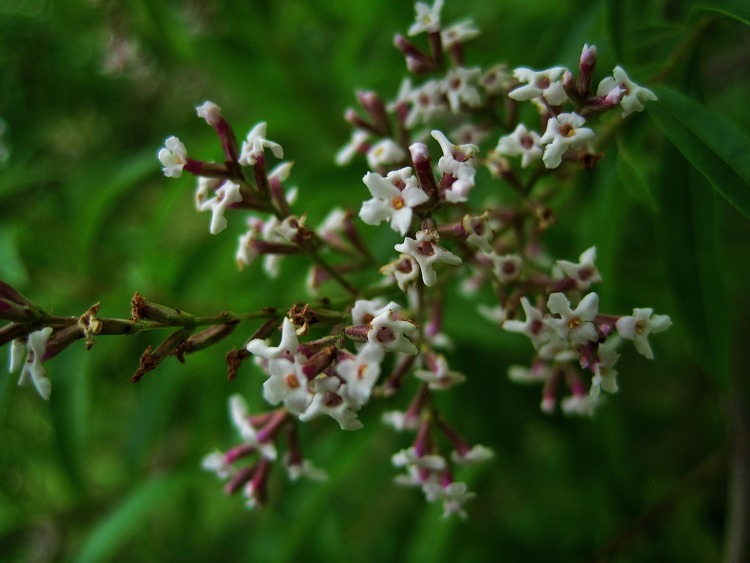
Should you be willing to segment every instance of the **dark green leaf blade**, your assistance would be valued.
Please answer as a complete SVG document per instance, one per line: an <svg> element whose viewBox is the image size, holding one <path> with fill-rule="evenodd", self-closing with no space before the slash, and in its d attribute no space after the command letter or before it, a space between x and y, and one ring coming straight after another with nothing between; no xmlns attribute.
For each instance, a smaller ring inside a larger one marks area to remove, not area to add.
<svg viewBox="0 0 750 563"><path fill-rule="evenodd" d="M727 303L718 256L718 238L716 218L716 197L706 185L706 180L680 153L673 145L666 143L662 157L661 177L656 192L660 211L656 225L668 282L673 298L675 311L674 320L687 337L690 351L697 363L721 386L727 388L729 381L728 324L726 320Z"/></svg>
<svg viewBox="0 0 750 563"><path fill-rule="evenodd" d="M705 0L694 6L694 10L699 11L713 11L740 21L746 25L750 25L750 4L745 0Z"/></svg>
<svg viewBox="0 0 750 563"><path fill-rule="evenodd" d="M658 101L649 105L649 113L663 132L685 157L731 205L750 219L750 140L722 116L675 91L664 87L656 87L655 91L659 97Z"/></svg>

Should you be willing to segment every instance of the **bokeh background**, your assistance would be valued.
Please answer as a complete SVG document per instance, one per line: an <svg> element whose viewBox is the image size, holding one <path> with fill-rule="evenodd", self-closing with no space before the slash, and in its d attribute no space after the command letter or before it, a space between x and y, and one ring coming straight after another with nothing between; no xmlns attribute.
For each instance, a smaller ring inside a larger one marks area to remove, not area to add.
<svg viewBox="0 0 750 563"><path fill-rule="evenodd" d="M306 455L331 473L328 483L288 483L279 470L271 479L271 501L263 510L247 511L239 497L224 497L219 481L199 468L202 455L237 441L227 416L226 397L242 392L253 408L262 408L260 372L245 364L236 382L227 382L223 355L230 345L240 346L252 327L241 327L227 344L189 357L185 366L169 360L135 386L128 381L145 346L160 342L160 334L100 338L90 353L76 345L47 364L53 383L52 401L43 402L31 388L17 388L15 375L0 379L0 559L6 561L183 561L194 560L299 561L715 561L721 558L727 510L728 399L695 339L679 322L653 339L657 360L651 363L629 350L618 363L620 390L590 421L541 414L538 389L510 384L506 367L530 360L529 341L493 329L461 301L453 300L445 323L457 345L452 362L469 380L439 403L470 439L494 448L495 460L457 476L477 492L466 521L440 519L440 507L426 505L420 492L395 487L389 458L411 440L380 425L380 412L407 406L408 393L362 412L365 429L349 433L322 419L302 429ZM291 179L314 226L333 205L358 207L364 197L362 160L340 170L332 158L350 134L342 110L355 103L355 88L372 89L393 100L406 68L391 38L411 25L413 5L395 0L366 2L198 0L5 0L0 3L0 144L0 277L57 314L79 315L97 301L103 316L129 317L132 293L198 314L282 306L304 297L304 261L285 262L280 283L269 283L257 266L238 273L232 258L243 221L237 216L220 236L209 236L207 216L194 213L192 178L164 179L155 154L168 135L178 135L192 155L208 160L222 157L212 130L195 116L194 107L208 98L218 104L241 136L261 119L295 165ZM597 80L619 61L637 82L674 85L750 132L750 35L741 22L676 1L465 1L447 3L442 16L447 24L472 15L483 34L467 46L467 63L485 66L503 61L514 67L575 66L583 43L596 44L600 57ZM667 175L659 166L665 143L647 114L639 114L619 130L596 169L569 186L547 240L553 255L572 260L595 243L600 257L602 309L627 313L635 306L650 306L678 321L687 299L664 266L670 255L697 256L719 226L712 283L722 285L726 298L709 291L695 313L707 312L738 345L734 371L743 372L742 346L750 240L746 218L706 191L716 219L693 221L693 232L670 232L671 208L652 209ZM364 229L387 253L394 240ZM705 324L705 339L720 328Z"/></svg>

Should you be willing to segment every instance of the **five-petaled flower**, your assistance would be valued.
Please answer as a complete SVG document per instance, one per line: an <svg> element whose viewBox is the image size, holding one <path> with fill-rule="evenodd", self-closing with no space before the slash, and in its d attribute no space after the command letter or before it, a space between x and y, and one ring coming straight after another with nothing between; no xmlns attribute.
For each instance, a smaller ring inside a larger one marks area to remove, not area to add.
<svg viewBox="0 0 750 563"><path fill-rule="evenodd" d="M570 307L570 303L563 293L558 292L550 295L547 304L548 309L554 314L559 315L560 318L547 318L543 321L556 331L561 338L567 339L573 343L584 344L589 341L598 341L598 334L593 323L598 311L599 296L592 292L583 297L574 310Z"/></svg>
<svg viewBox="0 0 750 563"><path fill-rule="evenodd" d="M434 264L439 263L444 263L454 265L462 264L462 259L448 250L437 244L439 237L437 232L433 230L421 230L416 233L416 239L406 237L403 243L395 245L395 250L404 254L412 256L418 264L421 272L423 283L427 286L433 286L437 281L437 275L434 268Z"/></svg>
<svg viewBox="0 0 750 563"><path fill-rule="evenodd" d="M671 320L669 316L665 315L653 315L653 308L634 308L632 316L624 316L616 321L616 328L619 335L623 338L633 341L635 347L638 352L648 359L654 359L653 352L648 341L648 334L665 330L671 326Z"/></svg>
<svg viewBox="0 0 750 563"><path fill-rule="evenodd" d="M413 208L427 202L430 198L419 186L417 178L413 176L411 168L407 167L390 172L384 177L374 172L369 172L363 177L363 181L368 188L373 198L364 202L359 213L360 218L368 225L377 225L384 221L389 222L392 229L403 236L410 229L413 213Z"/></svg>
<svg viewBox="0 0 750 563"><path fill-rule="evenodd" d="M546 168L555 168L560 165L564 153L569 149L576 149L594 138L594 133L591 129L582 127L585 122L584 118L574 113L563 113L549 119L545 133L539 140L540 144L544 145L544 154L542 159Z"/></svg>

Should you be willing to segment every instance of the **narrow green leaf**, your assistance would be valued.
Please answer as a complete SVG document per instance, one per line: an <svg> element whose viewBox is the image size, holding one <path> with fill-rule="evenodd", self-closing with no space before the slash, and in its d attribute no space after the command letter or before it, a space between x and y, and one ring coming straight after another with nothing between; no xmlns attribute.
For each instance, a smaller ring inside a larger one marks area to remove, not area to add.
<svg viewBox="0 0 750 563"><path fill-rule="evenodd" d="M750 25L750 4L745 0L704 0L693 7L694 11L713 11L737 20L747 25Z"/></svg>
<svg viewBox="0 0 750 563"><path fill-rule="evenodd" d="M180 489L184 488L190 481L183 475L170 474L166 476L143 482L108 516L104 518L87 539L76 560L80 563L91 563L101 561L109 561L123 543L140 528L143 528L150 513L161 506L164 502L178 494Z"/></svg>
<svg viewBox="0 0 750 563"><path fill-rule="evenodd" d="M657 209L654 197L645 178L642 167L637 158L630 150L628 144L624 139L624 135L618 134L616 138L617 153L616 156L616 167L617 175L622 186L635 201L651 210L655 213Z"/></svg>
<svg viewBox="0 0 750 563"><path fill-rule="evenodd" d="M618 0L606 0L605 5L605 19L606 29L613 57L617 60L623 60L623 48L624 26L626 22L625 11L625 2Z"/></svg>
<svg viewBox="0 0 750 563"><path fill-rule="evenodd" d="M663 87L656 87L655 91L659 97L658 101L649 105L649 113L663 132L685 157L731 205L750 218L750 139L737 129L722 116L677 92Z"/></svg>
<svg viewBox="0 0 750 563"><path fill-rule="evenodd" d="M721 274L722 270L718 258L718 237L715 208L716 196L707 188L705 179L680 153L673 145L667 143L662 158L661 178L656 192L660 211L656 225L668 282L674 301L674 321L682 329L688 340L690 352L698 364L723 388L729 384L728 341L729 337L726 313L728 306Z"/></svg>

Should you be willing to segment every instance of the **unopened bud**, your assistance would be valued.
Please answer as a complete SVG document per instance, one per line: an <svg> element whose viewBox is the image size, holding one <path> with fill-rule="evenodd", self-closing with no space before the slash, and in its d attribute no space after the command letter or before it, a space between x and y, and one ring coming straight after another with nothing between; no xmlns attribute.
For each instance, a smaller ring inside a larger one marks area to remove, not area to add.
<svg viewBox="0 0 750 563"><path fill-rule="evenodd" d="M169 325L182 324L193 320L193 316L188 313L162 305L146 301L137 291L131 301L132 319L134 322L140 320L147 320L162 323Z"/></svg>
<svg viewBox="0 0 750 563"><path fill-rule="evenodd" d="M182 342L174 349L173 354L177 357L179 361L184 363L184 355L192 353L209 347L219 342L232 333L240 321L234 320L227 323L215 325L209 327L194 335Z"/></svg>
<svg viewBox="0 0 750 563"><path fill-rule="evenodd" d="M131 382L136 383L148 372L156 368L167 356L171 355L177 346L189 337L194 330L193 328L183 328L176 331L169 336L155 349L150 345L146 349L141 357L139 367L131 378Z"/></svg>
<svg viewBox="0 0 750 563"><path fill-rule="evenodd" d="M585 44L583 48L579 62L578 76L576 83L576 89L580 97L584 99L589 96L591 89L591 84L597 59L596 47Z"/></svg>

